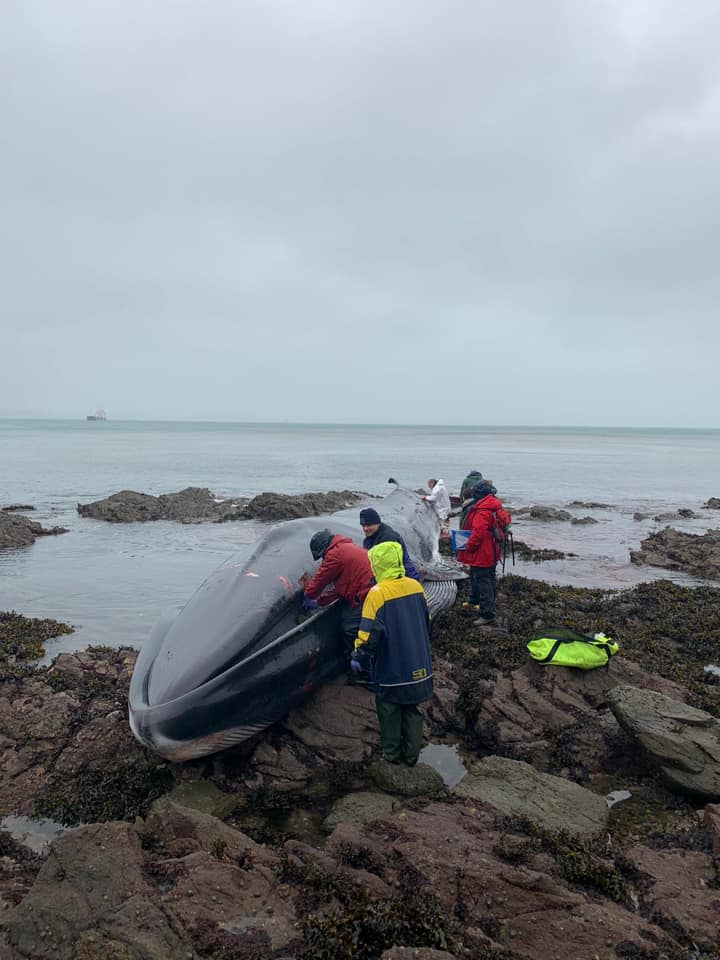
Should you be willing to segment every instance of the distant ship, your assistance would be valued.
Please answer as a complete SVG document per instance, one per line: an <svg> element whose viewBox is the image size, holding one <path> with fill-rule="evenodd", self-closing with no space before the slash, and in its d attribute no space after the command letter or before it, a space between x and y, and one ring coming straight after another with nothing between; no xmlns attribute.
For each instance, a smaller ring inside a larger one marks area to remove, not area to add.
<svg viewBox="0 0 720 960"><path fill-rule="evenodd" d="M106 410L98 409L94 415L87 415L86 420L89 421L106 421L107 417Z"/></svg>

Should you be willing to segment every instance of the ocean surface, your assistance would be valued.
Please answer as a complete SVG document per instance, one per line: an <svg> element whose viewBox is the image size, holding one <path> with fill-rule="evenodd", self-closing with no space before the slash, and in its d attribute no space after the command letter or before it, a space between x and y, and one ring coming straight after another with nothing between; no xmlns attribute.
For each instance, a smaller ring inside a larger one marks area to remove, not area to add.
<svg viewBox="0 0 720 960"><path fill-rule="evenodd" d="M28 548L0 551L0 610L14 609L29 616L58 618L75 626L75 633L48 644L48 655L92 644L140 646L157 618L166 610L179 608L210 572L231 558L247 555L267 527L255 521L182 525L166 521L118 525L79 517L75 507L126 489L158 495L193 486L207 487L218 496L251 496L263 491L294 493L347 488L384 496L391 475L404 486L418 488L431 476L444 478L450 492L457 492L466 473L474 467L493 480L510 509L537 504L564 507L573 500L594 501L610 505L601 509L570 508L574 516L592 516L600 522L588 526L515 520L514 536L534 547L555 547L578 556L540 564L518 562L505 570L558 583L617 588L664 576L690 584L691 578L629 563L629 550L664 522L633 520L635 511L654 515L691 507L700 517L672 525L697 534L720 525L720 513L701 509L710 496L720 496L720 430L325 425L35 420L0 420L0 506L18 503L34 505L31 517L48 526L66 526L69 534L41 538Z"/></svg>

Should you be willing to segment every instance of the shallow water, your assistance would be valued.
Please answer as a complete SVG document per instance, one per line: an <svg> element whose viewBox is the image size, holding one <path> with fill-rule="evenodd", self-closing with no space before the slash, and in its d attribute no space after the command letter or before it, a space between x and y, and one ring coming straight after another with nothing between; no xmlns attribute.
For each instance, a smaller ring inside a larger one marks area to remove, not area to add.
<svg viewBox="0 0 720 960"><path fill-rule="evenodd" d="M48 644L48 656L91 644L140 646L163 611L181 607L209 573L232 557L244 558L267 527L255 522L184 525L167 522L116 525L79 517L76 506L128 488L154 494L176 492L189 485L206 486L219 496L250 496L265 490L293 492L350 488L385 495L389 476L414 489L432 475L443 475L450 490L457 491L466 472L473 467L492 477L510 508L536 504L564 507L571 499L612 503L611 509L570 509L577 516L591 515L601 522L588 526L515 520L514 536L537 548L550 546L579 556L537 564L519 561L505 570L558 583L613 588L662 577L693 584L692 578L629 564L629 550L663 523L632 520L635 510L655 514L690 506L701 516L672 525L697 534L720 524L720 512L700 509L709 496L719 496L720 431L668 431L501 428L173 423L90 423L83 421L0 421L0 505L29 502L37 508L30 516L48 526L67 526L69 534L40 538L32 547L0 553L0 610L15 609L25 615L56 618L75 625L77 632Z"/></svg>
<svg viewBox="0 0 720 960"><path fill-rule="evenodd" d="M456 745L451 746L431 743L424 747L420 752L419 761L426 764L440 774L446 787L450 789L460 783L467 773L467 769L459 753Z"/></svg>
<svg viewBox="0 0 720 960"><path fill-rule="evenodd" d="M0 829L6 830L13 839L37 853L42 855L48 850L51 843L55 838L66 829L63 825L49 819L34 819L23 816L8 815L0 820Z"/></svg>

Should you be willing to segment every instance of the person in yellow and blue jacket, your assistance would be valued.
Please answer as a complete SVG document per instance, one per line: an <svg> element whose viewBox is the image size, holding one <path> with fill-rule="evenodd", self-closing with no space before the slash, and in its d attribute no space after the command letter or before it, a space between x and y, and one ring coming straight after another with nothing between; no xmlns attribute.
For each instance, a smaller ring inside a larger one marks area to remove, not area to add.
<svg viewBox="0 0 720 960"><path fill-rule="evenodd" d="M374 685L382 751L387 761L415 766L422 745L423 719L416 705L431 698L433 693L432 667L429 638L429 617L424 592L419 581L406 577L402 561L402 547L396 542L383 542L369 550L368 556L376 583L364 599L360 625L351 661L351 669L357 673L370 669Z"/></svg>

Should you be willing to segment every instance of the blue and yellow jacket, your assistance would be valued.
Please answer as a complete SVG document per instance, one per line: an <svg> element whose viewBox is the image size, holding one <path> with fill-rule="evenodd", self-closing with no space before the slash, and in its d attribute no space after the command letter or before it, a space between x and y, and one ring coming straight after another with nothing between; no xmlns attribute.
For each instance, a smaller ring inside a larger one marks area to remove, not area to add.
<svg viewBox="0 0 720 960"><path fill-rule="evenodd" d="M429 619L424 592L418 581L405 576L402 561L402 549L397 542L384 542L372 548L368 555L376 582L367 595L363 604L361 621L353 655L367 670L371 668L377 697L397 704L414 704L429 699L433 694L432 671L429 638Z"/></svg>

